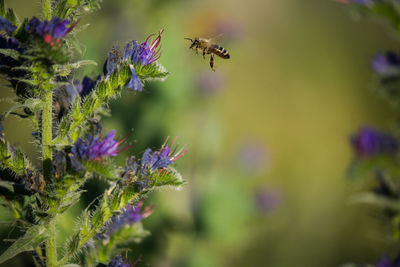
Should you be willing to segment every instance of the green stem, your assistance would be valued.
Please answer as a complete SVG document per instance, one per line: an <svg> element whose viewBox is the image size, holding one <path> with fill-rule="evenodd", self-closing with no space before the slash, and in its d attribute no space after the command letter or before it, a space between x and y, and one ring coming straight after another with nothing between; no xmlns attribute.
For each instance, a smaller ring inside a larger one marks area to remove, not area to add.
<svg viewBox="0 0 400 267"><path fill-rule="evenodd" d="M42 112L42 146L43 168L43 172L46 182L50 182L52 177L52 163L51 165L52 157L52 150L51 146L52 140L52 100L53 94L52 90L47 90L49 91L45 91L44 100L44 108Z"/></svg>
<svg viewBox="0 0 400 267"><path fill-rule="evenodd" d="M49 267L56 267L57 265L57 255L56 251L55 232L55 219L51 219L48 224L48 231L49 231L51 235L50 239L47 240L45 245L46 255L46 266Z"/></svg>
<svg viewBox="0 0 400 267"><path fill-rule="evenodd" d="M51 0L42 0L42 10L44 19L50 20L52 16L51 5Z"/></svg>
<svg viewBox="0 0 400 267"><path fill-rule="evenodd" d="M44 92L44 107L42 113L42 146L43 168L43 173L45 180L48 184L51 184L52 176L52 150L51 146L52 140L52 100L53 94L52 90L48 90ZM57 265L57 260L56 241L55 237L56 233L55 224L55 218L50 218L47 224L50 237L46 242L45 248L46 252L47 266L49 267L53 267Z"/></svg>

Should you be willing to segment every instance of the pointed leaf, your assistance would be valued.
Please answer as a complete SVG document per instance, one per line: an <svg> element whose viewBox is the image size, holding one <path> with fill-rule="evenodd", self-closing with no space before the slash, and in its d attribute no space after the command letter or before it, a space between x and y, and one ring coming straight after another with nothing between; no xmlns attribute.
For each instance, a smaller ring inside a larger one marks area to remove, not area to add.
<svg viewBox="0 0 400 267"><path fill-rule="evenodd" d="M27 251L31 251L41 243L50 237L48 231L45 226L40 225L36 225L29 228L26 232L24 236L20 238L11 245L0 257L0 264L12 258L22 252Z"/></svg>

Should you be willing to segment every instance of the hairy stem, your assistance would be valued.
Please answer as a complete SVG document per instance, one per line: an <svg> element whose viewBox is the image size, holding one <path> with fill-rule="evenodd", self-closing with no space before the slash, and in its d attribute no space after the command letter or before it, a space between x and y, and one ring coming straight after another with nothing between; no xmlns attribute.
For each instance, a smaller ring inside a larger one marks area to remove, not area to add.
<svg viewBox="0 0 400 267"><path fill-rule="evenodd" d="M51 7L51 0L42 0L42 10L44 19L50 20L52 16Z"/></svg>
<svg viewBox="0 0 400 267"><path fill-rule="evenodd" d="M51 146L52 138L52 97L53 93L51 89L44 92L44 108L42 112L42 146L43 168L43 174L45 179L48 184L50 184L52 179L52 150ZM50 238L46 242L45 250L46 249L47 266L52 267L57 265L57 261L56 242L55 237L56 233L55 228L55 218L51 218L48 223L48 230L50 234Z"/></svg>
<svg viewBox="0 0 400 267"><path fill-rule="evenodd" d="M57 255L56 251L55 234L55 219L51 219L48 224L48 230L51 234L51 235L50 239L47 240L45 245L46 255L46 266L49 267L53 267L57 266Z"/></svg>

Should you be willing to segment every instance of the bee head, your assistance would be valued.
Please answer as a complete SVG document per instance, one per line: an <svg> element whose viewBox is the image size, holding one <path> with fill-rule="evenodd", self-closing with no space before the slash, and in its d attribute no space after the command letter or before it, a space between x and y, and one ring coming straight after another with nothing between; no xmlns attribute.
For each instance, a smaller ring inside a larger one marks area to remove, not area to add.
<svg viewBox="0 0 400 267"><path fill-rule="evenodd" d="M195 39L189 38L183 38L192 42L190 48L192 48L196 46L199 42L199 38L197 37L193 38Z"/></svg>

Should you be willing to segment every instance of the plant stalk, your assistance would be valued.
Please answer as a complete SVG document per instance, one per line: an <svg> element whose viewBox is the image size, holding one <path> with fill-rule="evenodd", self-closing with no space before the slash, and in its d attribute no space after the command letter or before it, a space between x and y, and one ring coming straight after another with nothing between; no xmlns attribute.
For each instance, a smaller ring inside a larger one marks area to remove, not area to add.
<svg viewBox="0 0 400 267"><path fill-rule="evenodd" d="M44 93L44 107L42 113L42 146L43 168L43 173L45 181L49 184L51 184L52 176L52 149L51 145L52 139L52 100L53 94L52 90L47 89ZM47 263L46 265L49 267L57 266L57 260L56 241L55 237L56 235L55 218L50 218L47 224L50 237L46 242L45 246Z"/></svg>
<svg viewBox="0 0 400 267"><path fill-rule="evenodd" d="M56 222L54 218L50 220L48 224L48 230L51 234L51 235L50 239L47 240L45 245L46 255L46 266L49 267L56 267L57 265L57 256L56 247L55 236L56 232L55 223Z"/></svg>
<svg viewBox="0 0 400 267"><path fill-rule="evenodd" d="M42 10L44 19L50 20L52 16L51 4L51 0L42 0Z"/></svg>

